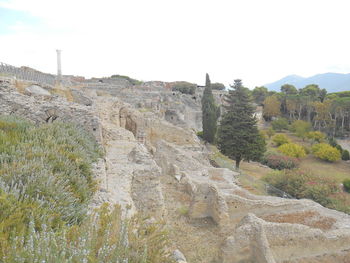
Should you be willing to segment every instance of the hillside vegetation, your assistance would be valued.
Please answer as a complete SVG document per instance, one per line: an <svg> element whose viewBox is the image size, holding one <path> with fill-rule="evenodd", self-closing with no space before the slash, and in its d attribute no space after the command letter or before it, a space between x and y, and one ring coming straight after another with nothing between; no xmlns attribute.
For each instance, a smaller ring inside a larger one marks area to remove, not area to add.
<svg viewBox="0 0 350 263"><path fill-rule="evenodd" d="M125 262L169 262L168 255L164 249L167 241L165 233L161 224L146 224L144 218L138 217L128 221L123 220L119 207L111 209L105 204L96 211L87 216L88 206L95 191L97 184L92 171L92 163L102 156L101 151L93 138L81 129L72 124L54 123L37 126L25 120L17 118L2 116L0 122L0 262Z"/></svg>

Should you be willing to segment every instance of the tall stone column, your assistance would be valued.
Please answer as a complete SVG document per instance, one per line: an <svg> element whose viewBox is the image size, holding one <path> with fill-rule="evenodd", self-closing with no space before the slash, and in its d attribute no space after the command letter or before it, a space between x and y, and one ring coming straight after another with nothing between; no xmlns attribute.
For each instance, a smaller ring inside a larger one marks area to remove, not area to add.
<svg viewBox="0 0 350 263"><path fill-rule="evenodd" d="M56 50L57 54L57 83L60 84L61 84L62 80L62 76L61 63L61 50Z"/></svg>

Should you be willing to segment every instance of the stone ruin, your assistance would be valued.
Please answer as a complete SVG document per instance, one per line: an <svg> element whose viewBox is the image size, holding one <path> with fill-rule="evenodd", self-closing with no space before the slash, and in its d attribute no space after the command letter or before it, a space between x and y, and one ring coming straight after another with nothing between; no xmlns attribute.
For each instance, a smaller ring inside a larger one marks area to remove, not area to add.
<svg viewBox="0 0 350 263"><path fill-rule="evenodd" d="M121 89L101 90L97 87L83 87L74 100L81 103L70 102L57 95L46 96L30 93L20 93L8 79L1 79L0 84L0 114L15 114L39 123L52 121L75 122L94 134L103 147L106 153L105 159L99 161L95 168L100 185L92 206L99 206L102 202L119 203L130 216L140 211L155 218L162 218L172 226L180 223L179 219L174 218L176 209L183 206L188 207L187 217L182 226L194 231L183 234L184 238L174 235L174 249L180 248L189 262L215 262L232 263L255 262L259 263L290 262L349 262L350 250L350 216L343 213L328 209L310 200L298 200L254 195L237 185L238 173L224 168L214 168L208 160L208 151L195 135L195 131L200 129L200 118L197 114L200 108L200 99L193 100L190 96L171 92L166 90L155 92L163 86L158 83L152 92L152 84L148 83L147 91L142 91L142 87L125 87ZM201 233L201 239L208 237L212 244L208 245L197 242L193 247L185 243L195 235ZM195 260L200 245L209 250L200 261ZM90 107L83 103L85 95L91 102ZM214 259L210 249L217 251ZM178 256L179 262L185 258Z"/></svg>

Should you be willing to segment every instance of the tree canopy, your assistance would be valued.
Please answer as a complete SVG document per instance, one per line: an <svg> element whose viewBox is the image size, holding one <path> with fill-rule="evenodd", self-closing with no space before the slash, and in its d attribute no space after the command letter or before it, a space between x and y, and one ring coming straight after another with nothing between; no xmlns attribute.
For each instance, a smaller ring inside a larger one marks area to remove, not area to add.
<svg viewBox="0 0 350 263"><path fill-rule="evenodd" d="M265 99L268 95L268 90L267 88L262 86L263 87L255 87L252 92L252 96L256 104L257 103L258 105L262 105Z"/></svg>
<svg viewBox="0 0 350 263"><path fill-rule="evenodd" d="M273 119L277 116L287 118L289 123L299 120L306 121L311 124L313 129L321 131L332 137L337 136L350 136L350 91L339 92L328 94L326 90L321 88L315 84L310 84L298 90L294 86L289 84L281 85L281 92L279 93L268 91L263 104L264 107L263 112L264 119L268 121Z"/></svg>
<svg viewBox="0 0 350 263"><path fill-rule="evenodd" d="M236 167L238 170L241 160L257 160L261 158L265 150L265 141L263 137L259 132L257 126L257 121L254 115L254 107L251 102L247 89L243 87L241 80L234 80L234 83L225 98L226 105L224 107L226 111L221 120L219 125L217 143L219 148L222 153L228 156L236 161Z"/></svg>

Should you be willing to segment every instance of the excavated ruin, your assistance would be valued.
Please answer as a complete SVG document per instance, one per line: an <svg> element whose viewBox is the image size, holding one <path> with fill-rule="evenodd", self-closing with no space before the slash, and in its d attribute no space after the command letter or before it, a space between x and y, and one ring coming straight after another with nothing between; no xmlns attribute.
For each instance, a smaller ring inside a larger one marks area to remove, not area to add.
<svg viewBox="0 0 350 263"><path fill-rule="evenodd" d="M171 249L175 250L177 255L184 254L188 262L259 263L288 262L349 262L350 250L350 216L343 213L328 209L310 200L285 199L271 196L256 196L237 185L239 174L225 168L214 168L209 162L207 149L194 133L200 127L200 94L196 94L196 101L190 96L161 90L159 84L152 89L152 82L141 88L127 87L109 92L105 86L100 92L97 86L87 86L75 95L77 104L55 95L21 94L12 82L3 79L0 83L0 114L13 114L23 116L36 122L59 121L75 122L92 132L105 150L105 158L96 164L95 172L100 184L92 206L97 206L104 202L118 203L130 216L140 211L152 217L165 220L169 228L172 245ZM89 107L83 102L88 99L92 102ZM179 256L178 262L184 262L184 258ZM216 94L218 100L221 94Z"/></svg>

